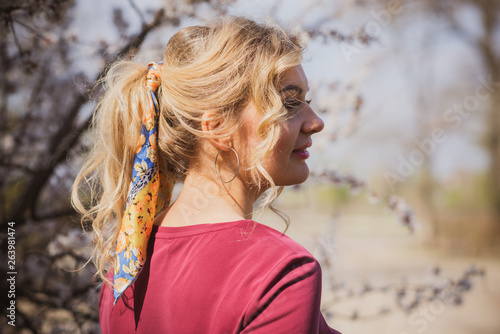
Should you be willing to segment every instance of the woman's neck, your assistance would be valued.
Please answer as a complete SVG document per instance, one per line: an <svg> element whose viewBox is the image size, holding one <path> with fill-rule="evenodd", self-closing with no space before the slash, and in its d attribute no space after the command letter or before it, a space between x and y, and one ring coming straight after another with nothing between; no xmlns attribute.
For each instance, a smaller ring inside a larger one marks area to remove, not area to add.
<svg viewBox="0 0 500 334"><path fill-rule="evenodd" d="M191 173L186 176L181 193L174 203L155 219L155 225L164 226L183 226L210 223L216 223L240 220L245 219L252 219L253 209L253 204L262 193L262 191L258 193L250 190L242 179L238 177L229 183L223 184L205 176L198 174Z"/></svg>

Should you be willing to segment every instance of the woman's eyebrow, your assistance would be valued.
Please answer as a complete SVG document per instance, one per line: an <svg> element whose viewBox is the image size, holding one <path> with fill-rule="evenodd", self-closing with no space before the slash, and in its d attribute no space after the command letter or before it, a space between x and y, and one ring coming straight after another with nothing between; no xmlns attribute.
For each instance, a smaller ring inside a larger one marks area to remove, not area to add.
<svg viewBox="0 0 500 334"><path fill-rule="evenodd" d="M292 84L288 85L287 85L280 90L279 93L282 93L289 90L295 90L298 94L302 94L303 90L300 86ZM307 90L308 92L309 90L309 86Z"/></svg>

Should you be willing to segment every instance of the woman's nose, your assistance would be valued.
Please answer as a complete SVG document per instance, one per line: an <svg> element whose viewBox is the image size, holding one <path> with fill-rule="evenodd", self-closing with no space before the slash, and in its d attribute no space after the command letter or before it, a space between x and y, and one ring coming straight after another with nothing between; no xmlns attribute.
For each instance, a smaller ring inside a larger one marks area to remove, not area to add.
<svg viewBox="0 0 500 334"><path fill-rule="evenodd" d="M308 117L305 122L304 122L302 131L305 133L316 133L322 131L324 127L324 123L322 119L311 109L310 108L310 113L308 113Z"/></svg>

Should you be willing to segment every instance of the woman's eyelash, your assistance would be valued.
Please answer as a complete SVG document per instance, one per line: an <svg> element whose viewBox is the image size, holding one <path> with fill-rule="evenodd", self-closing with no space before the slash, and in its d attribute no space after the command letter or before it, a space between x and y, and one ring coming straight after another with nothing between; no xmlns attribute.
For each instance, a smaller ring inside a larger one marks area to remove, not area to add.
<svg viewBox="0 0 500 334"><path fill-rule="evenodd" d="M298 107L303 103L302 101L295 99L291 100L284 101L284 104L285 108L290 109ZM312 101L312 99L310 99L305 101L309 106Z"/></svg>
<svg viewBox="0 0 500 334"><path fill-rule="evenodd" d="M294 100L296 99L292 100L288 100L284 102L285 107L296 107L300 106L302 102L298 100Z"/></svg>

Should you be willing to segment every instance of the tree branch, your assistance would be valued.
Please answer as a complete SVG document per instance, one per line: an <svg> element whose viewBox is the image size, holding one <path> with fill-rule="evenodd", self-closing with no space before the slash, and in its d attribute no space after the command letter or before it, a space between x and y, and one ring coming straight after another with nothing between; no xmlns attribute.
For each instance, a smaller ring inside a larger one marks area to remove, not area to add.
<svg viewBox="0 0 500 334"><path fill-rule="evenodd" d="M76 132L72 130L74 121L81 107L94 97L92 94L78 94L73 105L69 110L69 116L57 132L52 136L51 143L55 143L52 148L51 152L55 152L45 161L49 161L44 167L32 174L29 182L19 199L15 207L7 221L14 221L21 225L26 219L28 214L33 215L36 204L40 194L56 168L65 158L67 154L76 144L84 131L87 130L91 123L92 116L89 116L80 128ZM120 59L133 53L140 47L149 33L159 25L164 23L164 9L158 10L151 24L144 25L141 31L135 36L105 64L95 79L94 88L98 88L100 81L104 76L107 70L112 64ZM99 89L93 89L94 94Z"/></svg>

